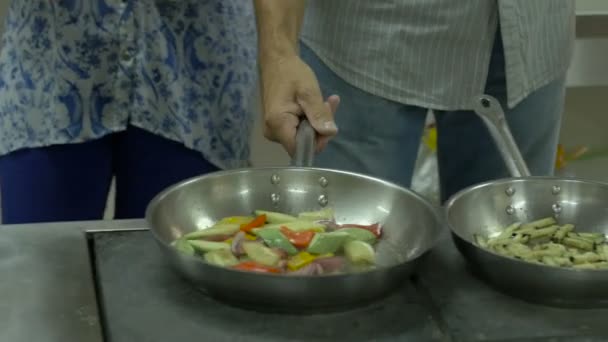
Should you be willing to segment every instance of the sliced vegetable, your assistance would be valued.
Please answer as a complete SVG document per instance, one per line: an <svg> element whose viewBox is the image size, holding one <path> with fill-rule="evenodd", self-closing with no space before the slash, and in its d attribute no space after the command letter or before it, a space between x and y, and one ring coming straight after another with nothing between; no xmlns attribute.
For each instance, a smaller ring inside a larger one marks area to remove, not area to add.
<svg viewBox="0 0 608 342"><path fill-rule="evenodd" d="M259 216L265 215L266 217L267 222L272 223L283 223L295 221L297 220L297 218L293 216L281 213L268 211L258 210L256 210L255 213L258 217Z"/></svg>
<svg viewBox="0 0 608 342"><path fill-rule="evenodd" d="M257 232L258 236L265 242L267 246L271 247L275 247L281 249L285 251L291 255L298 253L297 249L288 239L280 230L272 229L265 229Z"/></svg>
<svg viewBox="0 0 608 342"><path fill-rule="evenodd" d="M368 230L371 232L378 238L382 235L382 231L381 226L379 223L374 223L376 224L366 225L347 224L343 224L339 226L339 229L350 228L359 228Z"/></svg>
<svg viewBox="0 0 608 342"><path fill-rule="evenodd" d="M582 254L576 255L571 256L571 261L575 264L593 263L595 262L602 261L602 256L592 252L587 252Z"/></svg>
<svg viewBox="0 0 608 342"><path fill-rule="evenodd" d="M558 222L552 217L548 217L546 218L540 219L529 223L523 224L521 227L522 230L525 230L531 228L535 229L549 226L554 225Z"/></svg>
<svg viewBox="0 0 608 342"><path fill-rule="evenodd" d="M316 232L312 230L300 231L294 231L286 227L281 227L280 230L283 234L289 241L293 245L298 248L307 248L316 233Z"/></svg>
<svg viewBox="0 0 608 342"><path fill-rule="evenodd" d="M307 252L301 252L289 259L287 263L287 267L291 270L297 270L307 265L316 259L317 257Z"/></svg>
<svg viewBox="0 0 608 342"><path fill-rule="evenodd" d="M238 232L240 227L239 224L217 224L212 227L200 230L195 231L184 235L184 238L189 239L196 239L215 236L230 236Z"/></svg>
<svg viewBox="0 0 608 342"><path fill-rule="evenodd" d="M574 230L574 225L570 224L566 224L566 225L561 226L555 233L553 237L555 241L560 242L565 238L567 234Z"/></svg>
<svg viewBox="0 0 608 342"><path fill-rule="evenodd" d="M340 229L340 232L343 232L348 234L350 239L362 241L372 244L376 242L377 239L375 234L374 234L369 230L360 228L351 227L347 228Z"/></svg>
<svg viewBox="0 0 608 342"><path fill-rule="evenodd" d="M314 236L307 249L308 253L319 254L334 253L340 249L349 236L347 233L336 231L337 232L322 233L318 233Z"/></svg>
<svg viewBox="0 0 608 342"><path fill-rule="evenodd" d="M487 240L482 236L478 234L474 234L473 237L474 242L479 246L486 248L488 245Z"/></svg>
<svg viewBox="0 0 608 342"><path fill-rule="evenodd" d="M246 233L245 235L245 239L252 241L253 241L257 240L257 236L249 233Z"/></svg>
<svg viewBox="0 0 608 342"><path fill-rule="evenodd" d="M188 240L189 244L197 251L201 253L204 253L216 250L230 250L230 244L223 242L217 242L201 240Z"/></svg>
<svg viewBox="0 0 608 342"><path fill-rule="evenodd" d="M318 264L314 263L310 263L310 264L295 271L289 272L288 271L287 275L292 276L310 276L319 275L323 273L323 271L322 267Z"/></svg>
<svg viewBox="0 0 608 342"><path fill-rule="evenodd" d="M555 225L549 227L536 229L533 231L526 234L524 235L528 235L530 239L539 239L553 236L554 233L558 230L559 226Z"/></svg>
<svg viewBox="0 0 608 342"><path fill-rule="evenodd" d="M563 240L563 244L564 244L571 247L577 248L583 250L590 251L594 249L594 243L591 241L585 239L573 237L565 237Z"/></svg>
<svg viewBox="0 0 608 342"><path fill-rule="evenodd" d="M608 265L608 244L606 244L606 235L602 233L580 232L574 232L574 225L568 224L557 226L554 218L547 218L521 225L517 223L508 227L496 237L487 239L477 235L472 236L475 244L505 256L519 259L528 262L557 267L565 267L589 269L603 268Z"/></svg>
<svg viewBox="0 0 608 342"><path fill-rule="evenodd" d="M233 270L234 269L245 271L265 273L281 273L280 269L275 267L271 267L258 263L254 261L245 261L233 266Z"/></svg>
<svg viewBox="0 0 608 342"><path fill-rule="evenodd" d="M315 221L322 220L333 220L334 218L334 210L331 208L327 208L317 211L302 212L298 215L298 219L303 220Z"/></svg>
<svg viewBox="0 0 608 342"><path fill-rule="evenodd" d="M256 242L251 242L247 241L243 243L243 248L248 257L252 260L263 265L274 267L276 267L281 259L280 255L275 252L269 248L260 243Z"/></svg>
<svg viewBox="0 0 608 342"><path fill-rule="evenodd" d="M362 241L352 240L348 241L344 244L344 252L346 257L353 263L358 264L362 263L375 264L375 251L371 245Z"/></svg>
<svg viewBox="0 0 608 342"><path fill-rule="evenodd" d="M241 256L242 255L246 253L243 249L242 245L246 238L246 233L242 232L237 233L234 237L231 244L231 252L237 256Z"/></svg>
<svg viewBox="0 0 608 342"><path fill-rule="evenodd" d="M282 227L286 227L291 230L294 231L312 230L318 232L324 232L326 227L325 225L318 223L310 221L303 221L300 220L296 221L279 224L271 224L265 225L261 228L253 229L254 234L260 229L279 229Z"/></svg>
<svg viewBox="0 0 608 342"><path fill-rule="evenodd" d="M344 270L346 263L346 259L341 256L319 256L313 263L320 265L322 268L323 273L331 273L338 272Z"/></svg>
<svg viewBox="0 0 608 342"><path fill-rule="evenodd" d="M499 239L511 237L512 234L521 227L522 224L519 222L517 222L512 224L506 228L504 230L497 238Z"/></svg>
<svg viewBox="0 0 608 342"><path fill-rule="evenodd" d="M248 223L240 225L240 230L247 232L251 232L254 228L257 228L263 226L266 222L266 216L264 215L260 215Z"/></svg>
<svg viewBox="0 0 608 342"><path fill-rule="evenodd" d="M226 217L220 220L217 224L236 224L240 226L242 224L246 224L250 222L255 219L255 217L249 216L234 216L230 217Z"/></svg>
<svg viewBox="0 0 608 342"><path fill-rule="evenodd" d="M204 257L205 261L213 265L224 267L230 267L235 265L239 263L239 260L234 256L230 250L220 249L221 250L216 250L205 253Z"/></svg>
<svg viewBox="0 0 608 342"><path fill-rule="evenodd" d="M180 252L189 255L193 255L195 254L195 250L192 246L188 241L188 240L184 238L180 238L176 240L171 244Z"/></svg>

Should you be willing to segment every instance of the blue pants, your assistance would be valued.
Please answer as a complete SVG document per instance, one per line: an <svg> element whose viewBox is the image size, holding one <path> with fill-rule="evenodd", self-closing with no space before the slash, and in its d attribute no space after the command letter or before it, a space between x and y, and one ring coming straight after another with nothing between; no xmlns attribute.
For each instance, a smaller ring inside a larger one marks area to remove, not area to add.
<svg viewBox="0 0 608 342"><path fill-rule="evenodd" d="M7 224L38 222L82 220L94 220L102 218L112 177L116 175L116 199L115 218L143 218L148 202L165 187L187 178L218 170L215 166L206 161L199 152L188 149L180 143L171 141L147 132L141 129L130 126L126 131L85 143L60 145L16 151L0 158L0 183L2 206L2 223Z"/></svg>
<svg viewBox="0 0 608 342"><path fill-rule="evenodd" d="M410 185L428 109L398 103L371 94L349 84L330 70L306 45L302 44L300 54L316 73L324 97L338 93L342 100L336 116L339 133L316 159L315 166L338 169L367 174L389 180L406 187ZM506 108L506 81L502 43L498 38L493 50L485 92L499 99L504 108L507 120L516 141L533 175L550 175L553 171L565 93L565 76L537 90L512 109ZM485 181L508 176L505 165L486 128L474 112L468 111L447 112L435 111L438 134L438 157L441 197L443 202L456 192L468 186Z"/></svg>

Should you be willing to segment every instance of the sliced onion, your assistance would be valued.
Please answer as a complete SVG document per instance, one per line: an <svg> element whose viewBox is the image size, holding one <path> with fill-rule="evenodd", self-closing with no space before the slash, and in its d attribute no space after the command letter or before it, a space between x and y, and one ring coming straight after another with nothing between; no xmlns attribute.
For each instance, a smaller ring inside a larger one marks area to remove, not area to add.
<svg viewBox="0 0 608 342"><path fill-rule="evenodd" d="M314 222L320 224L321 224L327 227L327 229L331 230L335 230L340 228L340 224L339 226L334 220L321 220Z"/></svg>
<svg viewBox="0 0 608 342"><path fill-rule="evenodd" d="M284 250L283 249L274 247L270 249L272 250L276 253L282 258L280 259L287 259L288 257L288 253Z"/></svg>
<svg viewBox="0 0 608 342"><path fill-rule="evenodd" d="M234 255L239 256L245 254L242 244L246 240L245 233L241 231L234 236L231 246L231 250Z"/></svg>
<svg viewBox="0 0 608 342"><path fill-rule="evenodd" d="M341 270L345 267L346 263L346 258L339 256L334 257L320 258L315 260L313 263L319 265L322 269L322 273L331 273L336 272Z"/></svg>
<svg viewBox="0 0 608 342"><path fill-rule="evenodd" d="M286 273L288 274L286 275L299 276L309 276L318 275L322 273L323 271L322 267L314 262L296 271Z"/></svg>

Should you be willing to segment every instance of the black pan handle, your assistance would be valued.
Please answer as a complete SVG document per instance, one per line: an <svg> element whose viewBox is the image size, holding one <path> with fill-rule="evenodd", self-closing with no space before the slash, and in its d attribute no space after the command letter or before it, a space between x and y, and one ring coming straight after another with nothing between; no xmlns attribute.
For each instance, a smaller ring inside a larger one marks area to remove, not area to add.
<svg viewBox="0 0 608 342"><path fill-rule="evenodd" d="M316 133L314 129L310 124L308 120L304 119L299 124L296 135L296 150L291 162L291 165L297 167L312 167L315 153L315 141Z"/></svg>

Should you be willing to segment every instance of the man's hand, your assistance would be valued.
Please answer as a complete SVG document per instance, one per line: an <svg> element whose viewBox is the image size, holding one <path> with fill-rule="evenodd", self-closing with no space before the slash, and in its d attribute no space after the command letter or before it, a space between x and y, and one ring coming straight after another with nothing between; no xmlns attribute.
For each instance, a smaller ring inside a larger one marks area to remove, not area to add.
<svg viewBox="0 0 608 342"><path fill-rule="evenodd" d="M295 150L296 132L301 118L307 118L317 133L317 151L323 150L330 138L337 134L338 130L333 118L339 104L339 97L335 94L324 101L316 78L313 71L297 55L289 57L266 60L261 66L261 74L264 122L264 136L283 145L286 150L292 157Z"/></svg>
<svg viewBox="0 0 608 342"><path fill-rule="evenodd" d="M329 139L338 132L333 117L339 103L339 97L335 95L330 96L327 101L323 100L318 82L312 70L298 56L298 37L306 6L306 0L254 0L258 33L259 57L265 128L265 135L268 139L281 143L290 155L294 154L297 128L302 117L306 117L317 133L317 150L320 151L327 143Z"/></svg>

